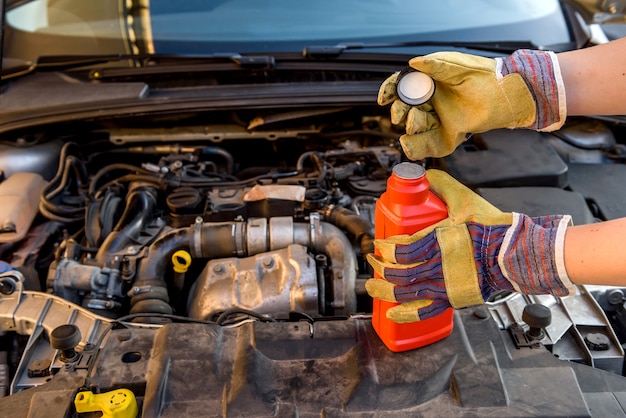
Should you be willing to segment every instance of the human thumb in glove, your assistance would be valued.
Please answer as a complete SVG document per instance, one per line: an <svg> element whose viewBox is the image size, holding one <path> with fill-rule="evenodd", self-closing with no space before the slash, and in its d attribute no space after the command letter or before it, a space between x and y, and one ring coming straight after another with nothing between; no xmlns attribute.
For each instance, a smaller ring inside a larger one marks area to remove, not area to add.
<svg viewBox="0 0 626 418"><path fill-rule="evenodd" d="M387 310L387 318L398 323L413 322L439 315L449 307L460 308L483 303L494 293L503 290L515 291L527 294L550 294L561 296L573 293L575 287L567 275L563 258L563 242L566 228L571 222L571 216L561 215L532 218L523 214L502 212L442 171L429 169L426 174L432 191L441 197L448 206L449 217L412 235L398 235L374 241L380 256L368 255L368 261L381 278L374 278L366 281L366 288L371 297L401 304Z"/></svg>
<svg viewBox="0 0 626 418"><path fill-rule="evenodd" d="M414 58L408 62L411 67L428 75L435 80L435 92L431 100L421 106L410 106L402 102L396 94L398 74L393 74L381 85L378 96L378 104L383 105L391 104L391 123L405 125L406 134L401 136L400 141L407 157L414 160L430 157L443 157L453 152L459 144L465 141L469 133L479 133L499 128L528 128L543 131L559 130L566 118L565 91L556 53L530 50L518 50L509 57L494 59L454 52L442 52Z"/></svg>

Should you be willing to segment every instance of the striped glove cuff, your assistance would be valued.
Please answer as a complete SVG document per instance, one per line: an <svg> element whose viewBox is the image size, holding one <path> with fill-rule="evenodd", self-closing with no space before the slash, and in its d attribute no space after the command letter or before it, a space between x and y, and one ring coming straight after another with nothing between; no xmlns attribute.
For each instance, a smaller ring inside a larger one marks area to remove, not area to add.
<svg viewBox="0 0 626 418"><path fill-rule="evenodd" d="M519 50L506 58L496 58L496 74L498 78L517 72L522 78L529 89L534 100L536 108L535 122L527 128L547 132L557 130L564 124L566 117L566 109L565 90L556 53L532 50Z"/></svg>
<svg viewBox="0 0 626 418"><path fill-rule="evenodd" d="M575 286L568 277L565 267L564 258L564 239L567 226L571 224L571 215L560 215L531 218L522 214L514 213L512 225L505 235L498 256L498 263L504 276L512 285L517 292L528 294L552 294L556 296L565 296L575 293Z"/></svg>

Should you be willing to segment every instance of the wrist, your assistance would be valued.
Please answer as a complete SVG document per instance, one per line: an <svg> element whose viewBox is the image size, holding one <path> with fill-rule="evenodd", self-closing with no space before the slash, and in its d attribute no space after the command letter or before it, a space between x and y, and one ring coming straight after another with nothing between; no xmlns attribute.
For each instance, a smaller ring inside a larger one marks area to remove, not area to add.
<svg viewBox="0 0 626 418"><path fill-rule="evenodd" d="M535 107L535 119L527 128L543 131L553 131L558 129L564 124L567 113L565 90L557 55L551 51L519 50L508 57L496 59L496 77L503 77L515 73L521 76L533 99Z"/></svg>
<svg viewBox="0 0 626 418"><path fill-rule="evenodd" d="M516 291L525 294L552 294L556 296L564 296L574 293L575 286L568 276L565 266L564 251L565 231L571 223L571 215L559 215L534 218L514 212L513 223L505 235L498 256L498 263L504 276L511 284Z"/></svg>

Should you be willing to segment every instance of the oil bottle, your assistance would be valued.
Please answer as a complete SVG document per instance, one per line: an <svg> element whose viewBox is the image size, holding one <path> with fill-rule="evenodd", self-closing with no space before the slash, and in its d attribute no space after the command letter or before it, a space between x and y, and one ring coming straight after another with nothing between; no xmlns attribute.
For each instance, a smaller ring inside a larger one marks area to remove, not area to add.
<svg viewBox="0 0 626 418"><path fill-rule="evenodd" d="M393 167L392 173L387 182L387 188L376 203L375 214L375 238L383 238L403 234L412 234L441 220L445 219L448 215L446 204L436 195L429 190L429 185L424 168L420 164L404 162ZM418 348L433 343L446 337L452 332L453 324L453 309L449 308L443 313L437 316L417 322L402 324L395 323L386 318L386 311L397 304L374 298L373 307L372 323L375 330L383 342L391 351L400 352Z"/></svg>

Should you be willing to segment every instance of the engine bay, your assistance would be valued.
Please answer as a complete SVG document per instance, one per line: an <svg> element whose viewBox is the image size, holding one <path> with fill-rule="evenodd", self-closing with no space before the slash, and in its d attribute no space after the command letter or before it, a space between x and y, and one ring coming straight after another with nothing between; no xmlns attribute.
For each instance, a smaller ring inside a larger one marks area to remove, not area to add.
<svg viewBox="0 0 626 418"><path fill-rule="evenodd" d="M374 208L393 166L405 160L398 142L399 132L378 109L341 107L252 114L193 115L187 120L147 117L79 127L70 134L57 126L46 132L31 132L0 145L2 215L0 229L0 356L6 397L0 400L0 412L22 407L26 416L75 414L74 397L88 389L100 394L125 388L133 393L144 416L198 416L214 409L215 415L344 416L427 414L437 411L448 417L467 414L585 416L591 408L615 406L604 398L626 392L623 371L623 289L581 287L578 294L563 299L503 294L484 306L456 311L453 335L430 346L405 353L391 353L380 343L370 324L371 303L363 284L373 274L364 257L373 250ZM535 215L570 213L577 224L626 216L623 182L626 178L623 124L619 119L573 119L556 134L503 130L476 135L449 157L421 162L424 166L444 169L502 209ZM550 308L552 321L539 340L525 340L524 308L537 303ZM541 380L556 385L549 396L542 389Z"/></svg>

